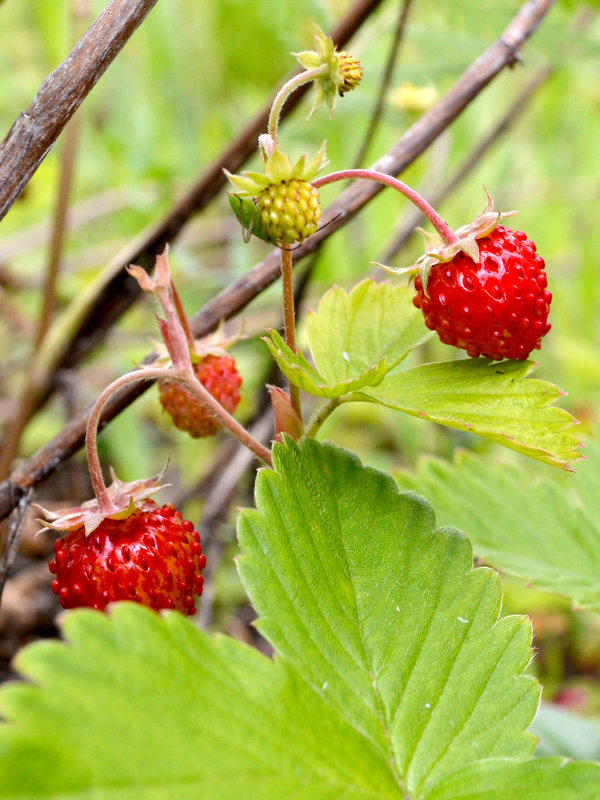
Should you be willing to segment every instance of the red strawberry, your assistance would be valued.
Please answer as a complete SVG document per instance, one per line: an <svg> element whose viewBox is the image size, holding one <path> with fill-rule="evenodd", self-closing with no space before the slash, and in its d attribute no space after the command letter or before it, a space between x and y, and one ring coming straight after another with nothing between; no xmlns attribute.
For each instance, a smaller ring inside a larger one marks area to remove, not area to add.
<svg viewBox="0 0 600 800"><path fill-rule="evenodd" d="M466 350L470 357L484 356L498 361L504 358L525 360L533 349L539 349L541 340L551 327L547 321L552 295L546 288L547 284L544 261L536 252L536 245L523 234L498 224L486 237L477 239L479 258L477 264L461 250L449 261L432 267L425 292L420 275L415 278L416 295L413 299L414 305L422 310L427 327L437 332L442 342Z"/></svg>
<svg viewBox="0 0 600 800"><path fill-rule="evenodd" d="M51 586L64 608L87 606L102 610L111 602L122 600L134 601L155 609L175 609L187 615L195 613L194 596L202 594L203 582L202 571L206 562L199 536L192 523L183 519L181 514L170 505L160 507L152 500L146 499L132 514L120 519L105 518L87 538L82 525L54 543L55 558L49 564L50 571L57 576Z"/></svg>
<svg viewBox="0 0 600 800"><path fill-rule="evenodd" d="M222 426L199 401L180 385L165 380L159 383L159 399L164 409L171 417L176 428L188 432L193 438L214 436ZM235 361L230 355L208 355L193 365L196 377L215 399L232 415L241 400L239 389L243 381L236 368Z"/></svg>

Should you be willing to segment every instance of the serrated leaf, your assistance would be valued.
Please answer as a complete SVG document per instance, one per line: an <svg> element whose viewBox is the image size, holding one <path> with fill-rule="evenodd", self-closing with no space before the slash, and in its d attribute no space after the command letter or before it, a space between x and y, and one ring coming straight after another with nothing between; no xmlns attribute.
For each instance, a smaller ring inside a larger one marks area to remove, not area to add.
<svg viewBox="0 0 600 800"><path fill-rule="evenodd" d="M318 370L330 384L362 375L374 364L386 358L388 371L392 370L416 347L433 335L424 325L422 316L412 303L412 290L405 285L393 286L387 282L377 283L371 279L365 279L348 293L338 287L331 288L321 298L317 312L309 312L307 319L307 333L314 362Z"/></svg>
<svg viewBox="0 0 600 800"><path fill-rule="evenodd" d="M301 352L294 353L277 332L273 330L269 332L270 338L263 339L283 373L292 384L313 395L330 399L340 397L353 391L359 390L368 385L375 385L383 379L387 371L387 366L384 359L359 376L338 382L330 383L308 362Z"/></svg>
<svg viewBox="0 0 600 800"><path fill-rule="evenodd" d="M534 679L521 674L529 659L530 627L522 617L499 618L498 578L488 569L471 570L469 542L453 529L434 530L432 508L412 494L400 494L389 477L362 466L347 452L309 440L276 448L277 473L264 469L258 484L258 512L244 512L243 539L250 553L242 559L242 572L267 612L264 622L285 653L274 661L227 637L207 637L178 613L161 616L134 604L116 604L109 613L74 611L64 616L65 643L41 643L21 651L16 665L33 684L12 684L0 691L0 709L9 722L0 726L0 796L5 800L196 800L236 800L247 797L256 800L415 800L466 797L470 784L483 793L492 779L516 800L515 787L530 786L539 761L498 761L500 757L524 758L531 752L534 739L523 731L534 711L539 693ZM597 773L585 764L577 773L570 768L542 776L550 798L560 797L555 788L574 787L584 799Z"/></svg>
<svg viewBox="0 0 600 800"><path fill-rule="evenodd" d="M472 765L451 777L435 788L429 796L428 800L520 800L596 800L600 795L600 764L579 762L575 763L559 758L543 758L530 762L502 760L493 760Z"/></svg>
<svg viewBox="0 0 600 800"><path fill-rule="evenodd" d="M511 617L498 620L500 597L497 576L488 569L472 569L469 541L453 529L435 530L432 508L412 494L400 494L387 475L362 467L352 455L334 446L307 440L274 447L276 471L262 470L256 489L257 511L243 511L238 531L244 554L238 567L260 617L258 628L352 727L358 730L392 762L409 798L427 796L427 790L448 775L481 758L530 755L534 746L530 734L523 733L537 707L538 689L533 680L520 674L529 662L530 627L525 618Z"/></svg>
<svg viewBox="0 0 600 800"><path fill-rule="evenodd" d="M322 297L317 312L309 312L307 319L307 331L314 367L300 354L295 354L282 343L281 337L272 334L272 345L266 340L274 357L288 379L303 390L321 397L333 398L380 382L385 374L396 367L412 350L432 336L423 323L422 316L412 304L412 291L406 286L393 286L388 283L376 283L370 278L359 283L349 294L336 286Z"/></svg>
<svg viewBox="0 0 600 800"><path fill-rule="evenodd" d="M135 604L116 604L108 617L98 612L80 611L68 614L63 622L68 644L45 643L23 650L17 661L21 672L40 685L15 684L4 688L0 695L2 712L11 722L0 727L0 796L5 800L59 800L161 800L165 798L221 800L292 798L296 800L376 800L401 797L388 765L376 750L336 714L333 709L282 661L274 662L230 638L209 638L175 612L162 617Z"/></svg>
<svg viewBox="0 0 600 800"><path fill-rule="evenodd" d="M508 361L499 363L479 358L429 364L387 376L377 387L361 390L365 398L398 410L454 428L472 432L543 462L566 469L572 469L571 464L582 457L578 450L581 443L571 428L577 421L565 410L551 405L563 394L556 386L548 382L526 377L535 367L534 362Z"/></svg>
<svg viewBox="0 0 600 800"><path fill-rule="evenodd" d="M582 464L581 474L565 476L570 484L570 492L549 478L533 479L516 466L488 461L465 452L458 455L454 463L432 458L422 458L414 474L401 473L396 478L402 489L414 489L433 503L442 523L452 521L469 535L476 555L503 571L519 576L539 588L568 597L574 605L600 610L600 523L595 511L588 509L588 501L595 504L600 473L600 450L589 447L590 459Z"/></svg>

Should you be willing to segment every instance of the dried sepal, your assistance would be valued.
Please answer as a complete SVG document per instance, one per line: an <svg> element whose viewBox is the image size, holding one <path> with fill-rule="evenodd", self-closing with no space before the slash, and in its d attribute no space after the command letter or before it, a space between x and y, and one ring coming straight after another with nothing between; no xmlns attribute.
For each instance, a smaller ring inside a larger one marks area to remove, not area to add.
<svg viewBox="0 0 600 800"><path fill-rule="evenodd" d="M98 500L94 498L85 502L80 506L53 511L49 510L38 504L34 505L43 513L43 519L38 520L45 530L50 529L62 532L71 531L83 528L87 537L107 518L114 519L125 519L142 506L144 501L156 492L170 484L160 484L164 475L166 468L159 474L155 476L130 482L123 482L119 480L111 467L112 484L107 488L108 496L112 503L114 510L107 514L100 511Z"/></svg>

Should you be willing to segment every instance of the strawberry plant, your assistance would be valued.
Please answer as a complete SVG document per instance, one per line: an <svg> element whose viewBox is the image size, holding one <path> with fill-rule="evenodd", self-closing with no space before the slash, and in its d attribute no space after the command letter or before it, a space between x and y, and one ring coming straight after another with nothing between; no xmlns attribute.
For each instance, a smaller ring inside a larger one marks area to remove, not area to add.
<svg viewBox="0 0 600 800"><path fill-rule="evenodd" d="M333 114L340 98L361 85L362 69L357 59L316 29L314 50L295 54L303 68L278 91L258 140L261 170L227 171L231 206L247 242L252 236L275 245L282 282L282 330L264 330L264 343L288 385L270 388L274 423L265 439L233 417L240 403L242 379L223 329L197 338L174 285L166 246L150 266L128 265L128 276L161 307L158 325L162 339L153 357L108 385L86 415L86 452L94 497L67 509L42 510L44 529L60 531L51 563L52 589L68 612L60 618L64 640L36 643L20 651L14 664L26 681L13 681L0 690L0 795L4 798L247 798L448 800L589 799L600 797L600 762L567 760L559 754L535 757L536 735L530 730L540 703L541 685L532 672L532 626L526 615L504 613L498 568L595 611L600 611L600 552L593 475L572 476L581 455L575 417L556 404L563 392L547 380L532 378L531 351L543 349L552 298L543 259L529 235L507 228L490 198L483 212L454 230L416 190L380 168L326 170L326 146L294 161L281 141L280 122L286 103L302 86L314 87L311 116L324 105ZM127 392L157 381L160 404L175 426L197 440L223 433L236 438L258 463L252 507L239 511L237 569L273 658L232 637L205 633L189 619L203 590L206 561L200 530L171 505L152 500L163 476L105 483L96 438L110 408ZM385 268L404 277L381 281L365 276L353 288L330 287L312 311L297 313L293 268L299 249L316 241L336 215L322 212L320 190L342 180L386 189L413 203L436 231L425 236L425 252L411 268ZM369 404L472 433L573 478L574 503L559 493L552 479L524 481L519 466L495 466L475 454L454 461L422 460L415 471L385 472L366 465L340 441L322 440L323 425L350 404ZM419 358L435 337L458 350L449 361ZM544 535L552 528L555 551L544 546Z"/></svg>

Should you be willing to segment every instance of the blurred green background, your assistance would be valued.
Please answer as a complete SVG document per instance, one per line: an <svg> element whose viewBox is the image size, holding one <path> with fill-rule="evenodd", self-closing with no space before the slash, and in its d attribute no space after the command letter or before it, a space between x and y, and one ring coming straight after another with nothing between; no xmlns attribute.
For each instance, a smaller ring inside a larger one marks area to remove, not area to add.
<svg viewBox="0 0 600 800"><path fill-rule="evenodd" d="M313 22L329 32L350 5L346 0L161 0L82 106L69 227L59 285L60 312L125 244L162 216L265 103L296 63L289 51L311 49ZM540 68L553 70L520 115L439 209L451 226L458 227L473 217L485 203L484 185L501 209L519 209L514 225L526 231L545 260L553 298L550 333L542 344L536 376L556 383L568 393L561 404L582 421L581 437L592 436L598 421L600 373L598 314L600 306L598 208L600 200L600 22L595 3L558 2L523 51L523 63L505 70L402 177L428 194L443 184L494 127ZM521 5L516 1L414 0L382 120L367 155L368 164L383 154L499 35ZM0 228L0 416L9 420L31 355L31 337L39 311L63 143L60 139ZM323 109L307 123L308 98L282 126L281 141L292 157L315 151L326 138L332 170L353 166L369 123L402 3L386 0L347 47L365 67L362 85L340 101L331 121ZM75 39L72 0L5 0L0 5L0 127L7 132L20 110L26 109L43 79L66 55ZM171 454L170 479L180 492L190 491L186 515L199 519L203 493L195 493L224 440L194 441L169 427L151 390L111 424L101 438L102 457L127 481L161 468ZM587 697L580 710L600 715L600 631L597 616L571 612L561 602L508 581L507 610L534 612L540 653L538 664L550 698L583 688ZM174 274L190 315L270 250L258 239L245 246L223 195L189 224L170 250ZM324 434L357 451L365 462L384 468L410 467L422 451L450 457L456 447L471 447L488 457L497 453L489 443L372 406L351 405L338 411L324 426ZM148 337L157 337L152 304L144 299L124 317L103 345L65 382L69 387L27 426L20 453L27 457L59 431L72 413L94 399L105 385L149 352ZM373 270L370 261L379 260L412 213L406 201L386 191L323 248L304 305L315 307L321 294L335 282L348 288ZM269 365L267 349L257 337L266 326L278 325L279 288L273 287L254 301L243 315L247 338L233 348L247 388L239 416L248 418L257 404ZM220 533L227 554L216 576L215 625L226 627L244 597L229 556L234 554L233 517ZM415 236L393 261L398 266L412 263L421 250ZM433 342L419 359L454 358L455 351ZM552 469L505 451L503 456L523 464L524 475ZM90 21L104 8L101 0L90 2ZM335 197L340 186L321 191L325 205ZM410 107L414 92L424 108Z"/></svg>

